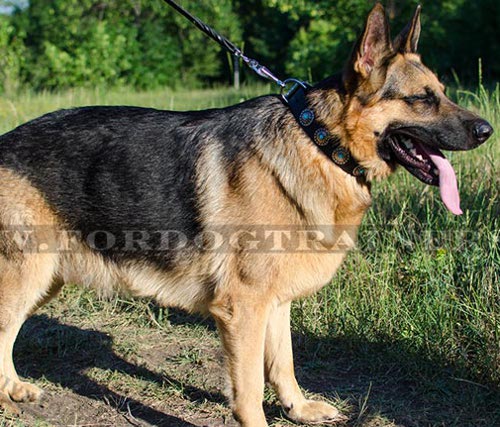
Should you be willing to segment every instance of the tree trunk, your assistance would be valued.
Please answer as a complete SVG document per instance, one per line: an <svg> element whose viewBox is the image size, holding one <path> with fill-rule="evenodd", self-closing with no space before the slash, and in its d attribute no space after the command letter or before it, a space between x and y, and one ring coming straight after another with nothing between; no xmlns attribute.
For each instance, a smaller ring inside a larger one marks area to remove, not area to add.
<svg viewBox="0 0 500 427"><path fill-rule="evenodd" d="M239 58L233 56L233 77L234 89L239 90L240 88L240 62Z"/></svg>

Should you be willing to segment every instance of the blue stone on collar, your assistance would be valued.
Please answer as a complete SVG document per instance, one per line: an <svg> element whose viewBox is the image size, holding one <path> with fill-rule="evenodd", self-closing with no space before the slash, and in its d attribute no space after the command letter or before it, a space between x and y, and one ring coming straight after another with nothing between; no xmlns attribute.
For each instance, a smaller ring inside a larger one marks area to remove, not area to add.
<svg viewBox="0 0 500 427"><path fill-rule="evenodd" d="M334 162L340 165L344 165L345 164L349 161L350 157L349 153L346 149L342 147L338 147L338 148L334 150L332 154L332 158Z"/></svg>
<svg viewBox="0 0 500 427"><path fill-rule="evenodd" d="M321 128L317 130L316 131L314 135L314 140L317 144L321 146L325 146L330 140L330 136L329 132L325 129Z"/></svg>
<svg viewBox="0 0 500 427"><path fill-rule="evenodd" d="M361 166L357 166L353 171L352 174L356 177L360 177L364 176L366 172L365 168Z"/></svg>
<svg viewBox="0 0 500 427"><path fill-rule="evenodd" d="M314 112L310 109L305 109L300 113L299 120L301 125L305 126L309 126L314 121L315 117Z"/></svg>

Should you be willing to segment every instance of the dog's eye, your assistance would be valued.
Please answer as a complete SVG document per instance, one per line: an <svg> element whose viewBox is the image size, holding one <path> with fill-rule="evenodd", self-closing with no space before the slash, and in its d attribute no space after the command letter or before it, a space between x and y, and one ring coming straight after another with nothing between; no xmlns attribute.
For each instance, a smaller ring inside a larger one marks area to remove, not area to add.
<svg viewBox="0 0 500 427"><path fill-rule="evenodd" d="M412 106L417 103L420 102L430 106L439 104L439 100L438 98L433 91L429 90L426 90L426 93L407 96L402 97L402 98L407 104Z"/></svg>
<svg viewBox="0 0 500 427"><path fill-rule="evenodd" d="M417 103L421 102L429 106L438 104L438 101L436 97L432 95L424 94L426 95L417 95L405 96L403 97L403 101L407 103L409 105L414 105Z"/></svg>

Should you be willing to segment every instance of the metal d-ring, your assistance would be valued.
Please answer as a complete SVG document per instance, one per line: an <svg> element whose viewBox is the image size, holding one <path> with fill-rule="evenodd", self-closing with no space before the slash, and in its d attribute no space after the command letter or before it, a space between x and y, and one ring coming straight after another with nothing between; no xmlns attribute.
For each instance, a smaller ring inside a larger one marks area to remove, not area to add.
<svg viewBox="0 0 500 427"><path fill-rule="evenodd" d="M287 104L290 98L299 88L308 89L312 86L306 82L300 80L295 78L289 78L283 81L283 85L281 87L281 93L280 91L281 96ZM291 85L289 84L293 84L291 88L287 91L287 86Z"/></svg>

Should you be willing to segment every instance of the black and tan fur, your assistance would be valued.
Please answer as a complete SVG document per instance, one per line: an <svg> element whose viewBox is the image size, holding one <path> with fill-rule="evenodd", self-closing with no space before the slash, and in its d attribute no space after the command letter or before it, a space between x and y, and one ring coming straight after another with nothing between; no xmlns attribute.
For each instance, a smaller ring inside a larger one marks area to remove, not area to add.
<svg viewBox="0 0 500 427"><path fill-rule="evenodd" d="M49 113L0 137L0 403L15 412L15 401L35 401L41 391L18 378L12 359L12 346L24 320L68 282L97 287L105 293L123 290L137 296L154 298L161 304L212 315L216 321L227 358L231 404L236 419L244 426L267 426L262 406L265 380L271 384L290 418L300 423L336 422L343 417L327 403L305 399L294 376L290 327L290 302L316 291L329 282L346 254L340 251L246 251L235 245L220 251L202 250L192 242L210 227L290 227L323 226L325 246L334 244L337 226L357 227L371 203L370 182L390 175L396 162L385 152L384 137L391 128L402 123L433 130L438 145L448 149L467 150L483 142L473 131L481 119L451 102L443 93L443 86L415 52L420 30L418 11L411 23L392 44L383 8L378 4L369 15L363 34L342 76L322 81L309 96L316 113L368 171L366 182L346 174L313 145L278 96L266 96L224 109L182 113L127 107L92 107ZM162 250L161 231L178 230L189 242L180 250ZM117 237L110 248L102 231ZM25 247L27 229L31 246Z"/></svg>

